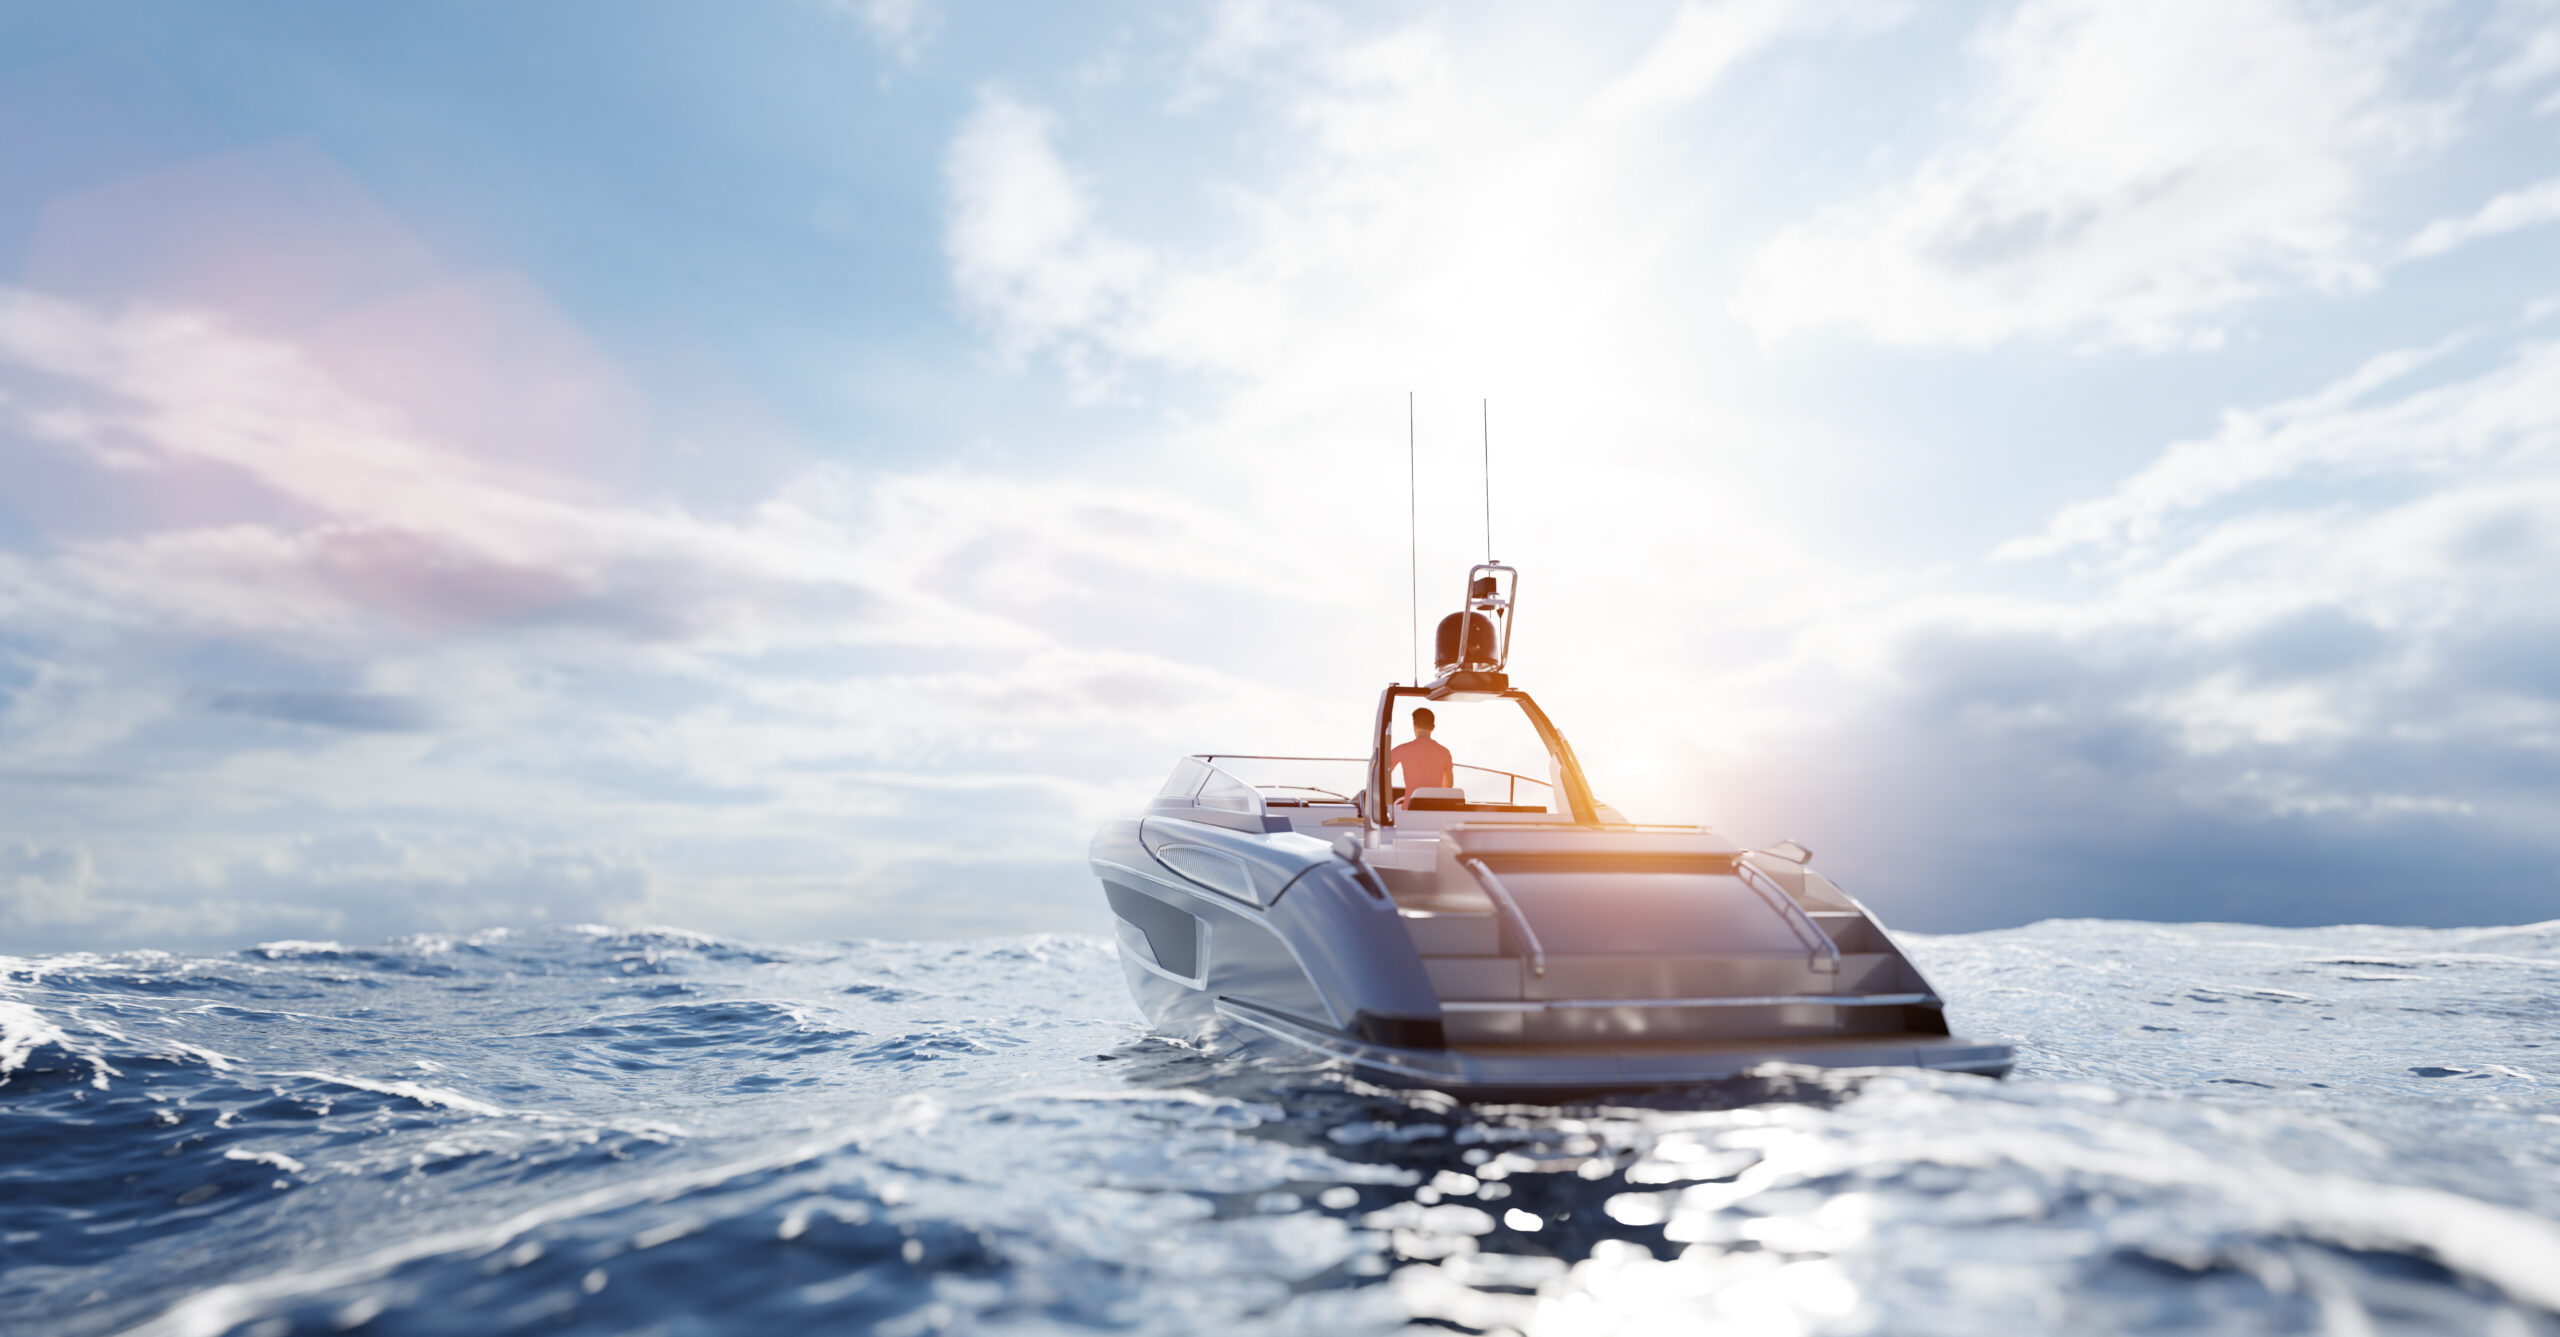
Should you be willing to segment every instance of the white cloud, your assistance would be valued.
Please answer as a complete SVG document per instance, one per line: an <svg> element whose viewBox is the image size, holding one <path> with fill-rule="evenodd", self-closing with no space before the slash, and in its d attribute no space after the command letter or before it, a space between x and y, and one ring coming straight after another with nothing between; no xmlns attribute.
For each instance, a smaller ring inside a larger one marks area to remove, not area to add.
<svg viewBox="0 0 2560 1337"><path fill-rule="evenodd" d="M2560 221L2560 176L2496 196L2469 215L2435 220L2409 239L2403 250L2411 258L2434 257L2480 240Z"/></svg>
<svg viewBox="0 0 2560 1337"><path fill-rule="evenodd" d="M2102 594L2063 607L2026 603L2028 621L2090 639L2137 627L2159 639L2180 685L2149 693L2162 718L2203 721L2196 736L2288 745L2314 740L2560 740L2560 693L2482 679L2481 647L2511 635L2539 636L2559 627L2538 592L2560 577L2560 548L2545 540L2560 513L2560 345L2526 342L2474 375L2410 389L2368 369L2320 393L2260 411L2231 414L2215 439L2177 444L2105 498L2066 509L2030 552L2093 551L2107 557ZM2428 360L2419 356L2390 369L2403 377Z"/></svg>
<svg viewBox="0 0 2560 1337"><path fill-rule="evenodd" d="M1675 106L1705 97L1740 65L1790 36L1835 30L1874 31L1899 23L1909 7L1893 0L1720 0L1719 4L1690 0L1679 7L1671 21L1631 70L1620 76L1599 96L1598 107L1604 112Z"/></svg>
<svg viewBox="0 0 2560 1337"><path fill-rule="evenodd" d="M29 925L83 922L92 916L87 896L96 874L89 850L77 844L46 844L18 841L0 845L0 924Z"/></svg>
<svg viewBox="0 0 2560 1337"><path fill-rule="evenodd" d="M0 292L0 359L43 376L1 407L32 435L48 435L139 489L186 484L185 468L213 465L286 505L285 519L242 517L64 543L48 574L14 560L11 586L31 613L63 610L66 586L86 592L85 616L207 634L290 635L303 645L367 646L396 635L543 626L739 653L808 640L1015 648L1041 640L1014 620L981 611L980 590L938 590L934 584L991 532L1022 541L1043 533L1065 546L1015 548L1017 589L1045 558L1141 564L1210 540L1191 510L1162 495L1088 487L1047 487L946 471L863 483L815 469L734 519L577 494L558 479L487 459L410 427L397 407L355 391L297 344L243 334L202 315L141 308L119 313L22 292ZM798 613L836 608L821 634L800 629Z"/></svg>
<svg viewBox="0 0 2560 1337"><path fill-rule="evenodd" d="M912 63L930 40L941 19L933 0L834 0L834 7L854 16L883 50L902 62Z"/></svg>
<svg viewBox="0 0 2560 1337"><path fill-rule="evenodd" d="M1940 149L1899 182L1780 231L1755 257L1735 310L1766 338L1846 325L1893 344L1979 346L2017 337L2064 337L2158 348L2216 343L2241 305L2277 291L2354 289L2374 279L2359 215L2383 174L2447 132L2446 112L2404 92L2395 71L2418 31L2418 11L2271 0L2185 0L2132 7L2081 0L2031 0L1983 31L1976 46L1985 89L1971 109L1971 137Z"/></svg>
<svg viewBox="0 0 2560 1337"><path fill-rule="evenodd" d="M0 683L7 683L7 696L0 704L0 735L14 764L24 767L57 767L80 760L128 738L147 725L167 715L176 704L164 693L143 685L118 681L96 665L0 650ZM29 585L38 583L31 575L20 573Z"/></svg>
<svg viewBox="0 0 2560 1337"><path fill-rule="evenodd" d="M1229 86L1302 52L1339 39L1339 27L1332 14L1319 7L1294 0L1221 0L1209 11L1207 29L1189 52L1171 104L1177 111L1198 111Z"/></svg>
<svg viewBox="0 0 2560 1337"><path fill-rule="evenodd" d="M1861 820L1829 842L1847 877L1896 889L1921 923L1985 923L2063 912L2291 922L2505 922L2539 913L2560 848L2547 823L2560 763L2560 623L2548 594L2560 577L2560 348L2522 341L2456 373L2451 345L2385 357L2319 391L2281 404L2229 413L2215 437L2173 445L2106 496L2063 510L2044 534L2008 556L2098 560L2044 573L2050 593L1997 595L1960 572L1802 630L1789 675L1833 712L1829 727L1793 731L1784 757L1755 749L1724 782L1743 812L1856 810Z"/></svg>
<svg viewBox="0 0 2560 1337"><path fill-rule="evenodd" d="M1272 102L1255 126L1250 168L1204 184L1199 194L1223 224L1213 245L1150 244L1106 219L1104 186L1061 154L1057 114L1002 91L985 92L946 154L946 253L955 290L1012 354L1049 349L1089 392L1110 382L1115 363L1215 372L1253 388L1289 384L1301 392L1423 363L1500 376L1532 367L1558 381L1613 365L1610 347L1646 342L1626 316L1664 320L1638 272L1669 257L1687 199L1635 164L1679 134L1672 113L1708 95L1744 62L1792 37L1874 31L1894 23L1904 7L1886 0L1755 0L1678 6L1629 64L1596 81L1523 82L1494 74L1524 52L1461 48L1445 24L1426 20L1367 30L1332 11L1284 0L1228 0L1188 55L1174 105L1193 111L1226 88L1250 82Z"/></svg>
<svg viewBox="0 0 2560 1337"><path fill-rule="evenodd" d="M2560 76L2560 4L2550 0L2507 0L2496 8L2486 29L2484 44L2493 53L2490 83L2505 92L2524 92ZM2535 109L2542 116L2560 112L2560 95L2547 96Z"/></svg>
<svg viewBox="0 0 2560 1337"><path fill-rule="evenodd" d="M2380 354L2350 375L2310 396L2255 411L2228 413L2220 430L2209 438L2173 445L2161 458L2099 499L2073 505L2057 515L2044 535L2003 546L2004 557L2039 556L2075 546L2152 543L2173 519L2251 489L2310 476L2324 482L2381 474L2416 473L2441 476L2510 460L2544 458L2560 435L2560 397L2551 392L2560 379L2560 345L2530 342L2513 350L2502 365L2484 375L2375 402L2378 392L2441 361L2463 342L2457 339L2428 348Z"/></svg>
<svg viewBox="0 0 2560 1337"><path fill-rule="evenodd" d="M1294 151L1286 183L1264 193L1232 185L1202 194L1233 215L1235 240L1208 253L1186 255L1131 239L1103 220L1093 185L1058 152L1056 115L998 90L985 91L954 137L944 164L949 214L943 241L954 287L965 305L990 321L1006 353L1051 352L1088 395L1108 388L1127 363L1248 374L1261 381L1313 351L1304 347L1310 325L1343 320L1334 305L1348 285L1394 274L1411 255L1414 205L1430 190L1428 161L1459 128L1445 53L1427 30L1409 29L1367 42L1310 44L1330 27L1298 24L1293 6L1227 6L1194 63L1234 79L1256 60L1286 61L1294 80L1286 111ZM1351 299L1360 308L1392 304L1409 277Z"/></svg>
<svg viewBox="0 0 2560 1337"><path fill-rule="evenodd" d="M955 285L965 300L992 318L1011 352L1020 353L1056 346L1074 358L1094 339L1109 340L1128 326L1131 305L1152 274L1148 255L1108 234L1099 224L1089 191L1060 158L1054 145L1055 117L999 91L988 90L954 139L945 166L951 214L944 242Z"/></svg>
<svg viewBox="0 0 2560 1337"><path fill-rule="evenodd" d="M1 557L0 684L1 833L81 829L106 848L84 900L18 916L68 941L91 941L111 922L130 940L389 926L404 913L519 918L539 904L578 915L731 919L797 905L805 933L960 927L945 910L888 898L942 867L1008 861L1026 877L1064 878L1082 828L1250 694L1274 728L1308 713L1302 703L1209 665L1242 646L1280 667L1306 658L1280 630L1306 607L1302 589L1236 554L1264 549L1248 507L1223 512L1157 489L1007 478L944 468L870 476L814 465L754 505L715 516L570 485L435 437L289 340L245 333L207 315L0 292L0 432L142 495L221 469L231 481L164 520ZM301 842L367 832L406 854L385 863L315 862ZM616 880L564 873L599 861L643 871ZM1219 621L1236 606L1269 615L1271 630ZM208 649L252 666L207 672L195 657Z"/></svg>

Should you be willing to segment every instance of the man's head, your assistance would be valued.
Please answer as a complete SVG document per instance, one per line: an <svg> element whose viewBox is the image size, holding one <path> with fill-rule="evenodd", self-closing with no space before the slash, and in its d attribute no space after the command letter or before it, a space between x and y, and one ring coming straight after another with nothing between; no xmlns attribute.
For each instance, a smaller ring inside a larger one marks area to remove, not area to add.
<svg viewBox="0 0 2560 1337"><path fill-rule="evenodd" d="M1411 717L1413 729L1418 736L1428 737L1435 727L1436 719L1434 712L1427 707L1421 707L1414 710Z"/></svg>

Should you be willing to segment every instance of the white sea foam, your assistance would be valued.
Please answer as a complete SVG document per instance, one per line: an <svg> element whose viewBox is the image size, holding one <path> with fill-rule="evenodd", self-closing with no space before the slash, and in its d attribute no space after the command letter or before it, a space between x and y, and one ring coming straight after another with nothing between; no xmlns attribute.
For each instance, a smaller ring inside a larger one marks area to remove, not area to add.
<svg viewBox="0 0 2560 1337"><path fill-rule="evenodd" d="M292 1070L277 1074L286 1077L298 1077L333 1085L407 1099L422 1105L490 1117L508 1117L510 1110L445 1089L403 1080L374 1079L309 1070Z"/></svg>
<svg viewBox="0 0 2560 1337"><path fill-rule="evenodd" d="M306 1167L302 1161L279 1152L231 1148L224 1151L224 1158L231 1160L265 1164L289 1173L303 1173Z"/></svg>
<svg viewBox="0 0 2560 1337"><path fill-rule="evenodd" d="M24 1066L38 1048L48 1045L70 1048L68 1036L30 1004L0 998L0 1085L5 1085L10 1075Z"/></svg>
<svg viewBox="0 0 2560 1337"><path fill-rule="evenodd" d="M270 960L279 960L317 956L334 956L347 954L349 948L335 941L286 939L257 944L248 949Z"/></svg>

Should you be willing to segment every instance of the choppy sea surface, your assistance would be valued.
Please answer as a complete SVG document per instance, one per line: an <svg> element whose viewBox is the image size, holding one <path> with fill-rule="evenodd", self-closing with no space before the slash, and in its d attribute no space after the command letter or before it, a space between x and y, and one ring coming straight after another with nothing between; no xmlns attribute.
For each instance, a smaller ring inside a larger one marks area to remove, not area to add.
<svg viewBox="0 0 2560 1337"><path fill-rule="evenodd" d="M2484 931L2075 923L1906 941L1967 1032L2019 1046L2014 1077L1772 1071L1720 1086L1567 1107L1477 1106L1241 1062L1148 1037L1102 940L1055 937L961 943L748 944L670 931L566 930L405 939L374 948L283 941L216 958L143 953L0 959L0 1324L14 1334L1046 1332L1997 1333L2560 1333L2560 923Z"/></svg>

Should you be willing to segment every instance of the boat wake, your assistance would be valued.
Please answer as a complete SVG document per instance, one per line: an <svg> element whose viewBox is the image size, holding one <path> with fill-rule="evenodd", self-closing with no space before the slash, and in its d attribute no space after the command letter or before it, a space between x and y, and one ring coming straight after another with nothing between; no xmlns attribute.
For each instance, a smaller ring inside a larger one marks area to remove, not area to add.
<svg viewBox="0 0 2560 1337"><path fill-rule="evenodd" d="M557 930L406 939L376 948L278 941L221 959L138 953L0 959L0 1323L10 1334L581 1331L1030 1330L1602 1333L2560 1332L2559 925L2468 931L2056 922L1996 933L1905 940L1968 1031L2017 1046L2015 1077L1767 1069L1733 1081L1578 1107L1473 1105L1370 1087L1328 1070L1249 1064L1147 1037L1106 941L1059 937L953 944L754 945L671 931Z"/></svg>

